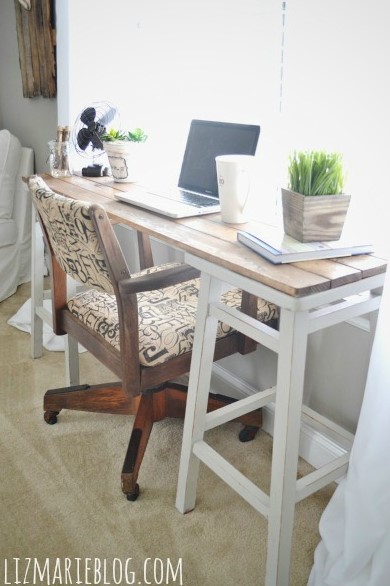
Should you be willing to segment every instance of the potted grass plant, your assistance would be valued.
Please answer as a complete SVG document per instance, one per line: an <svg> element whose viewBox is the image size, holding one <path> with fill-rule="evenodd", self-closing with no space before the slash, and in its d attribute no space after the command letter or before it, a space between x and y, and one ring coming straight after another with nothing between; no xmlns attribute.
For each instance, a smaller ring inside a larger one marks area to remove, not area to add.
<svg viewBox="0 0 390 586"><path fill-rule="evenodd" d="M338 240L341 235L350 201L350 195L343 194L344 180L344 174L342 157L340 153L311 150L306 152L294 152L289 158L288 174L289 180L289 189L282 189L283 220L285 233L301 242Z"/></svg>
<svg viewBox="0 0 390 586"><path fill-rule="evenodd" d="M129 131L124 131L111 128L106 131L101 137L103 143L104 149L107 154L113 178L117 182L136 182L138 179L138 172L140 160L140 145L146 141L147 136L143 130L139 128Z"/></svg>

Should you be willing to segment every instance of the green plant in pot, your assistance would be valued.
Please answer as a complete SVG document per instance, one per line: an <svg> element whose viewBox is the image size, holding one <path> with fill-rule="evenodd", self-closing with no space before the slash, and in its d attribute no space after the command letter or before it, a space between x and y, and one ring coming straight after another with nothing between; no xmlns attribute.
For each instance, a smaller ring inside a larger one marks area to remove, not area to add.
<svg viewBox="0 0 390 586"><path fill-rule="evenodd" d="M288 174L289 178L289 189L282 189L282 200L284 229L287 234L302 242L338 240L341 235L350 201L350 195L343 194L344 178L343 161L340 153L311 150L306 152L295 152L289 158Z"/></svg>
<svg viewBox="0 0 390 586"><path fill-rule="evenodd" d="M132 131L124 131L111 128L100 137L103 142L110 142L110 143L119 141L122 142L138 142L136 143L146 142L147 136L143 130L139 128L136 128Z"/></svg>
<svg viewBox="0 0 390 586"><path fill-rule="evenodd" d="M106 131L101 137L103 143L104 149L107 154L110 165L113 178L117 182L136 182L138 179L138 174L140 150L140 145L147 140L147 136L143 130L139 128L129 131L118 130L111 128Z"/></svg>

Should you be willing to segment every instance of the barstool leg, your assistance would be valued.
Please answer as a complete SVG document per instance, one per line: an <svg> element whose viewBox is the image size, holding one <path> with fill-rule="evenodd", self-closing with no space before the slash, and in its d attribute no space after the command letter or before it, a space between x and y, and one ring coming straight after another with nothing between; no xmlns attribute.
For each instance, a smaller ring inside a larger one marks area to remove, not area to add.
<svg viewBox="0 0 390 586"><path fill-rule="evenodd" d="M199 469L199 459L193 454L193 447L194 443L203 439L205 428L205 422L210 384L218 320L208 315L209 303L220 299L222 284L206 273L202 273L200 288L193 350L190 373L185 420L184 424L182 448L179 471L176 507L180 512L185 513L194 509L195 505L197 484Z"/></svg>

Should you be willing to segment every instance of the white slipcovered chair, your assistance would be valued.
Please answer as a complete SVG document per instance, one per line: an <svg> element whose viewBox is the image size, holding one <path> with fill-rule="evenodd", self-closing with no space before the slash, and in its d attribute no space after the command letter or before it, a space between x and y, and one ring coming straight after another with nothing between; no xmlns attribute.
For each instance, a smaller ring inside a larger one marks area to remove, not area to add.
<svg viewBox="0 0 390 586"><path fill-rule="evenodd" d="M22 182L22 177L30 175L34 170L34 154L31 148L22 147L20 141L7 130L3 129L0 133L0 302L12 295L20 284L31 280L31 200L26 184Z"/></svg>

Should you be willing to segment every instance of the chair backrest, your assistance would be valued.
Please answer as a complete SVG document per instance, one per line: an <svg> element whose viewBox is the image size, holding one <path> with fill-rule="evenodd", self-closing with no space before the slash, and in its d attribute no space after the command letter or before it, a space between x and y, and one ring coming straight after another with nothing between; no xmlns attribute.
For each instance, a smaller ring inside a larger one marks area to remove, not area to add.
<svg viewBox="0 0 390 586"><path fill-rule="evenodd" d="M54 255L61 268L69 275L77 281L88 286L102 289L109 293L114 293L114 289L106 262L94 224L89 213L91 205L88 203L69 199L53 192L39 176L34 176L29 178L29 187L33 197L33 201L45 229Z"/></svg>

